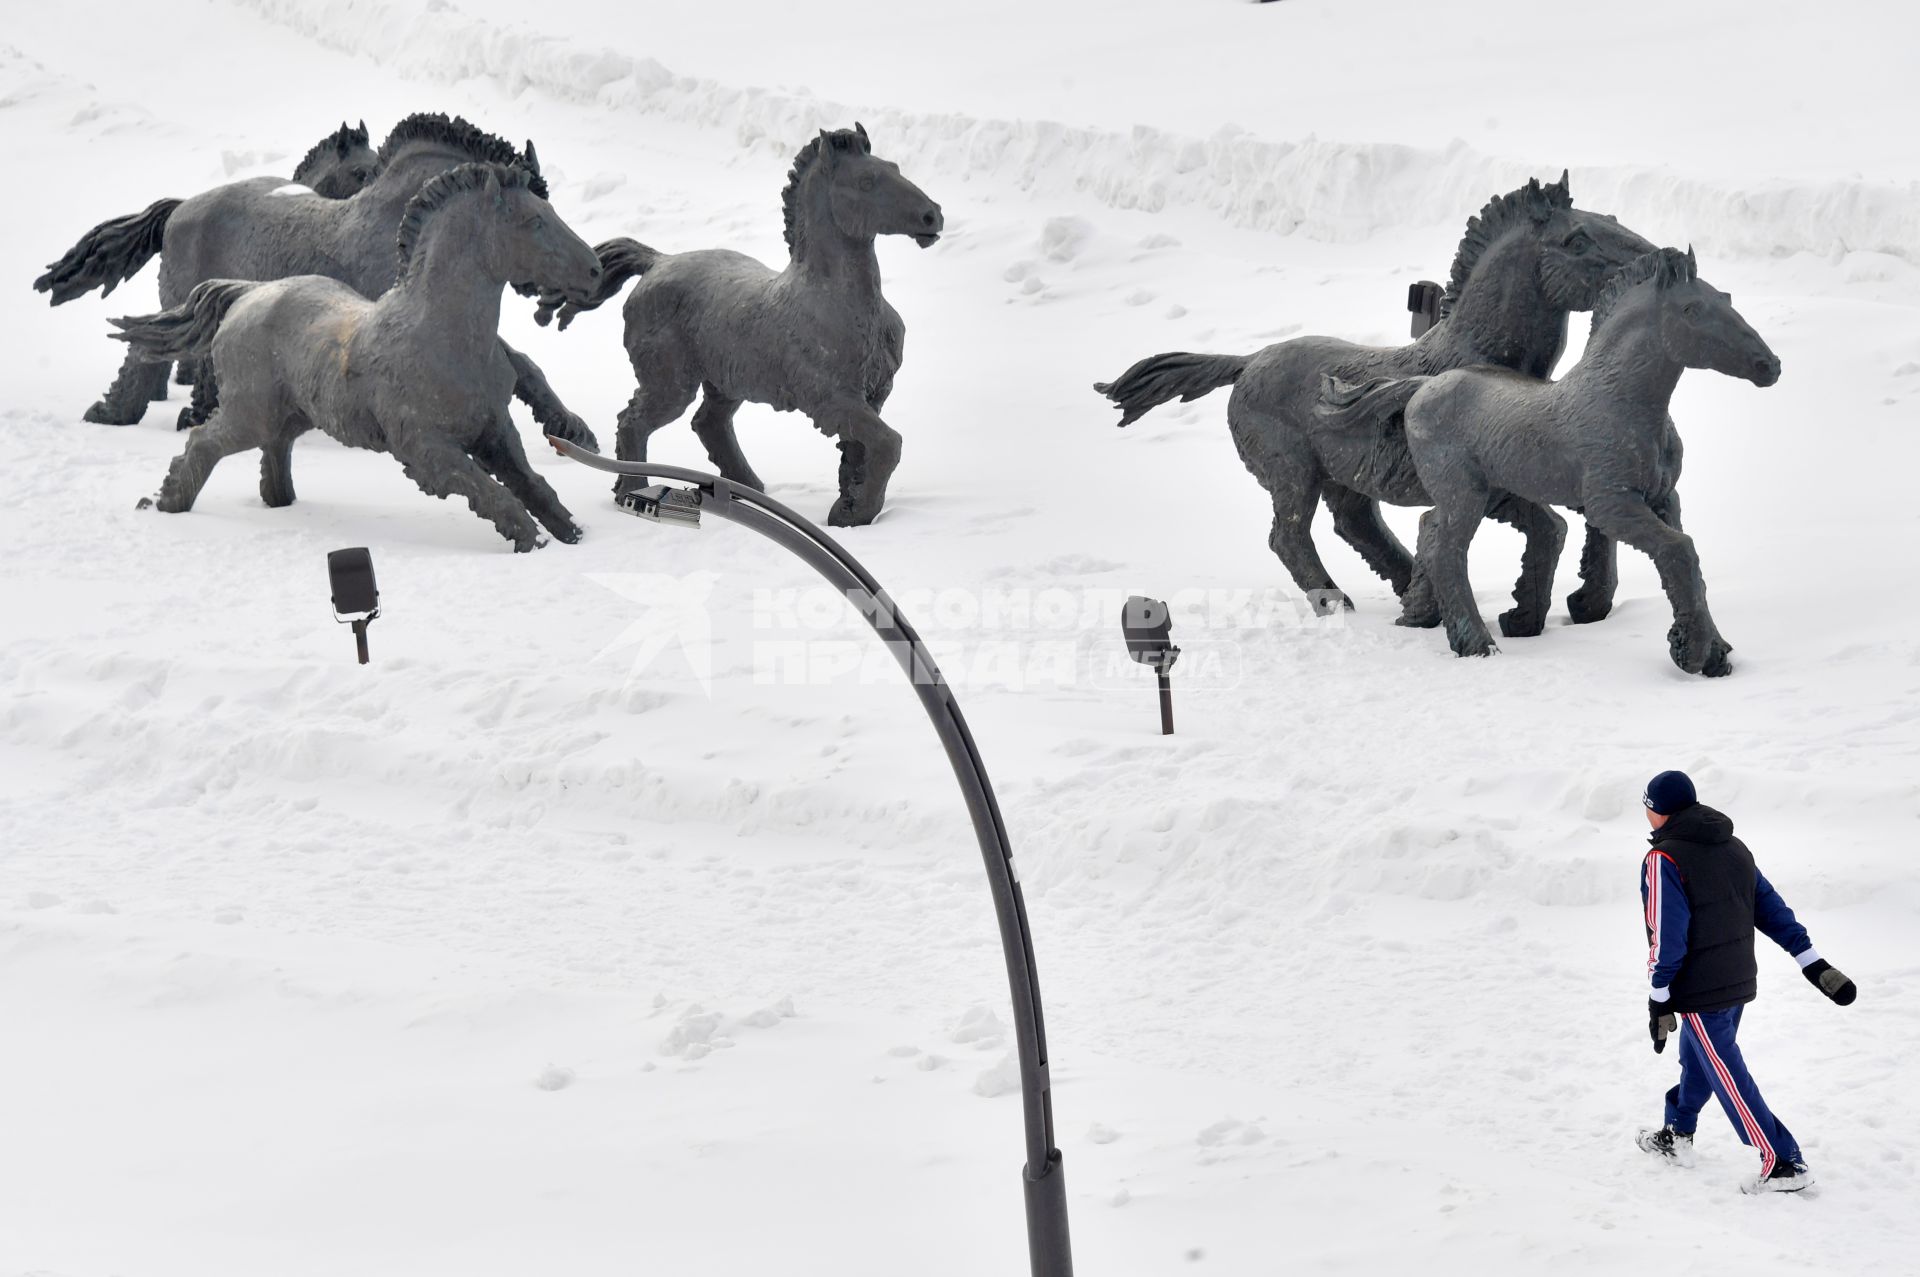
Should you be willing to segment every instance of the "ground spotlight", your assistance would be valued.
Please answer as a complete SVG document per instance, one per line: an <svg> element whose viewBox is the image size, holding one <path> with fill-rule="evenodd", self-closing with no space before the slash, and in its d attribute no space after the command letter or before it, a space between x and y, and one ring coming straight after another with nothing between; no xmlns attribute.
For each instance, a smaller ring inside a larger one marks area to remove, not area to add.
<svg viewBox="0 0 1920 1277"><path fill-rule="evenodd" d="M359 663L366 664L370 660L367 638L367 627L378 615L378 592L369 550L363 546L331 551L327 557L335 621L350 623L355 637Z"/></svg>
<svg viewBox="0 0 1920 1277"><path fill-rule="evenodd" d="M1412 314L1411 335L1417 339L1434 326L1440 318L1440 307L1443 291L1441 285L1432 281L1419 281L1409 286L1407 309Z"/></svg>
<svg viewBox="0 0 1920 1277"><path fill-rule="evenodd" d="M1135 661L1152 667L1156 673L1160 699L1162 735L1174 732L1170 680L1170 672L1181 650L1170 642L1170 610L1165 602L1141 596L1130 596L1124 605L1122 623L1129 656Z"/></svg>

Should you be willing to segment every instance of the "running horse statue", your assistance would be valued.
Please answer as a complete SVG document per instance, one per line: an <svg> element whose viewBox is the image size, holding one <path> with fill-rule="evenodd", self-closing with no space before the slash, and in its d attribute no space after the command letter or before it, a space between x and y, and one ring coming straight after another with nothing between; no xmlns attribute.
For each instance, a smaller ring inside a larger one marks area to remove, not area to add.
<svg viewBox="0 0 1920 1277"><path fill-rule="evenodd" d="M471 162L520 165L529 172L531 190L544 200L546 191L532 143L523 152L462 118L421 112L400 121L378 149L375 175L365 188L343 199L325 199L268 178L232 183L185 200L161 200L142 213L97 226L34 284L57 305L99 285L107 292L158 254L160 304L167 309L182 304L196 285L210 279L269 280L304 274L328 275L368 298L379 298L398 278L391 235L410 202L433 176ZM150 360L137 348L130 350L112 387L85 415L87 421L120 425L139 422L150 400L165 398L167 362ZM548 431L593 447L592 431L562 405L533 361L501 343L516 372L516 392ZM219 400L216 380L196 377L193 404L181 413L181 428L205 421Z"/></svg>
<svg viewBox="0 0 1920 1277"><path fill-rule="evenodd" d="M188 511L220 459L252 448L262 451L260 496L271 508L292 504L291 449L298 436L315 426L348 446L390 452L420 488L433 497L460 496L521 552L544 545L537 523L566 543L581 533L551 487L531 469L508 412L516 371L496 333L504 289L519 280L584 299L601 274L598 259L539 195L536 176L520 166L479 163L444 171L421 186L398 221L397 282L374 301L332 277L306 274L269 281L210 280L196 286L183 305L154 315L116 320L120 337L150 361L207 357L223 398L206 423L191 432L155 497L140 503L167 512Z"/></svg>
<svg viewBox="0 0 1920 1277"><path fill-rule="evenodd" d="M1550 383L1491 367L1457 369L1435 376L1386 379L1352 389L1351 401L1364 412L1403 413L1410 452L1434 507L1421 518L1416 581L1407 596L1413 624L1443 623L1456 656L1488 655L1497 650L1473 600L1467 555L1472 536L1498 493L1580 510L1596 535L1640 549L1653 559L1675 615L1668 637L1671 660L1685 672L1715 677L1731 673L1730 645L1719 633L1708 609L1698 554L1682 527L1678 492L1683 446L1667 409L1683 370L1703 367L1768 388L1780 379L1781 361L1721 292L1699 278L1694 253L1663 249L1644 255L1613 276L1595 302L1591 335L1582 357L1561 381ZM1427 619L1422 576L1428 579L1438 604L1437 618Z"/></svg>
<svg viewBox="0 0 1920 1277"><path fill-rule="evenodd" d="M1145 358L1096 390L1122 409L1121 427L1171 399L1191 400L1233 384L1227 419L1242 460L1270 495L1274 514L1269 544L1299 587L1325 606L1353 603L1335 584L1317 553L1310 531L1319 502L1325 499L1337 532L1401 596L1413 580L1413 558L1382 521L1379 504L1419 506L1431 503L1407 451L1403 424L1397 413L1369 415L1323 399L1328 387L1486 364L1547 377L1565 349L1570 312L1591 309L1607 274L1655 247L1610 217L1574 208L1565 174L1546 186L1536 180L1490 201L1466 226L1441 303L1442 318L1413 344L1394 348L1368 347L1330 337L1300 336L1246 356L1171 353ZM1516 607L1500 619L1509 636L1537 635L1544 627L1551 599L1538 589L1544 564L1547 581L1564 540L1565 522L1552 511L1515 498L1497 502L1491 516L1517 526L1528 539L1527 568L1515 593ZM1570 601L1576 621L1599 620L1611 604L1610 584L1604 602L1578 594Z"/></svg>
<svg viewBox="0 0 1920 1277"><path fill-rule="evenodd" d="M879 235L907 235L924 248L936 243L944 227L943 211L890 162L874 157L866 131L858 123L853 130L823 131L797 154L782 198L790 262L778 272L738 252L717 249L668 255L625 237L596 246L605 269L600 287L585 305L545 296L535 316L543 325L558 311L563 329L574 314L607 301L633 276L642 276L625 303L625 343L639 386L618 419L617 454L622 460L645 460L649 436L679 417L702 395L690 425L724 478L758 489L764 486L739 448L731 421L743 401L803 412L821 432L838 440L840 494L827 519L835 526L867 525L880 513L902 439L880 416L902 361L905 325L882 294L875 240ZM623 477L614 490L623 495L639 482Z"/></svg>

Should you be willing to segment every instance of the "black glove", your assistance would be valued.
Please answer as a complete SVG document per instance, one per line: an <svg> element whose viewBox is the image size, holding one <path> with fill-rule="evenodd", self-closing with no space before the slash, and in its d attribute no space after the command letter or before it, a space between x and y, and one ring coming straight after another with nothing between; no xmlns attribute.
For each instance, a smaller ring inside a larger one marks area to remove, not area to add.
<svg viewBox="0 0 1920 1277"><path fill-rule="evenodd" d="M1649 1021L1649 1031L1655 1053L1663 1053L1668 1037L1677 1031L1678 1024L1677 1018L1667 1004L1649 999L1648 1003Z"/></svg>
<svg viewBox="0 0 1920 1277"><path fill-rule="evenodd" d="M1824 959L1818 959L1803 968L1803 974L1817 989L1838 1005L1845 1006L1852 1004L1857 997L1857 989L1854 983Z"/></svg>

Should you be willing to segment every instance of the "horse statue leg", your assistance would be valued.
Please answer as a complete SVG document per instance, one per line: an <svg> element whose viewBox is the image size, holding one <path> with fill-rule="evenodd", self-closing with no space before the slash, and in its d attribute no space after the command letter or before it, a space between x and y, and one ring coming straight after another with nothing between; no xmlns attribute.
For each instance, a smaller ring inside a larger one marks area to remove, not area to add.
<svg viewBox="0 0 1920 1277"><path fill-rule="evenodd" d="M1536 637L1544 630L1551 603L1552 585L1565 540L1566 522L1554 509L1505 493L1491 507L1488 516L1517 528L1525 538L1521 572L1512 595L1517 605L1497 618L1501 634L1507 637Z"/></svg>
<svg viewBox="0 0 1920 1277"><path fill-rule="evenodd" d="M1474 600L1468 565L1468 551L1473 538L1488 509L1490 492L1467 476L1453 474L1426 476L1435 505L1422 519L1418 557L1430 576L1451 650L1458 656L1486 656L1498 651Z"/></svg>
<svg viewBox="0 0 1920 1277"><path fill-rule="evenodd" d="M1579 625L1603 620L1612 610L1618 583L1618 562L1617 543L1588 519L1586 537L1582 553L1579 571L1583 584L1568 596L1567 603L1573 622Z"/></svg>
<svg viewBox="0 0 1920 1277"><path fill-rule="evenodd" d="M1333 517L1335 532L1359 553L1370 569L1390 584L1396 595L1405 595L1413 576L1413 557L1384 523L1378 501L1356 490L1329 482L1324 485L1323 496Z"/></svg>
<svg viewBox="0 0 1920 1277"><path fill-rule="evenodd" d="M526 507L448 436L428 423L382 423L392 452L409 478L428 495L439 497L462 496L477 515L493 524L503 537L514 543L515 552L528 552L546 544Z"/></svg>
<svg viewBox="0 0 1920 1277"><path fill-rule="evenodd" d="M619 460L645 461L649 436L682 415L694 400L700 383L697 377L688 377L681 370L682 361L670 357L660 358L649 350L643 371L641 357L635 356L633 360L640 384L618 416L616 432L616 454ZM622 474L615 483L614 492L617 497L645 486L645 480Z"/></svg>
<svg viewBox="0 0 1920 1277"><path fill-rule="evenodd" d="M243 417L217 411L208 422L191 433L181 454L173 461L157 495L140 501L139 508L154 508L165 513L190 511L215 466L225 457L264 444L259 430Z"/></svg>
<svg viewBox="0 0 1920 1277"><path fill-rule="evenodd" d="M548 434L593 450L598 450L597 439L585 421L565 407L535 362L503 341L498 344L512 366L516 379L513 395L527 404L536 421Z"/></svg>
<svg viewBox="0 0 1920 1277"><path fill-rule="evenodd" d="M1350 611L1355 607L1350 598L1334 582L1320 558L1311 535L1312 523L1318 508L1323 482L1317 470L1307 473L1273 472L1256 474L1271 496L1274 516L1268 544L1312 605L1316 615L1326 615L1343 608Z"/></svg>
<svg viewBox="0 0 1920 1277"><path fill-rule="evenodd" d="M1414 628L1436 628L1442 624L1439 605L1426 559L1433 537L1434 512L1430 509L1423 512L1419 521L1418 546L1411 578L1407 590L1401 595L1402 613L1394 623L1399 626Z"/></svg>
<svg viewBox="0 0 1920 1277"><path fill-rule="evenodd" d="M176 430L186 430L205 423L219 405L218 384L208 361L198 361L201 365L193 383L189 406L182 409L176 421ZM180 367L186 367L186 361L181 361Z"/></svg>
<svg viewBox="0 0 1920 1277"><path fill-rule="evenodd" d="M1685 671L1716 678L1731 673L1730 646L1718 632L1707 607L1704 584L1696 549L1690 537L1680 530L1677 499L1655 508L1628 493L1610 494L1586 505L1587 517L1609 536L1645 552L1653 559L1675 616L1668 635L1670 655L1676 665Z"/></svg>
<svg viewBox="0 0 1920 1277"><path fill-rule="evenodd" d="M130 348L112 384L101 399L87 409L83 415L85 421L97 424L130 425L139 423L151 401L166 399L169 361L152 362Z"/></svg>
<svg viewBox="0 0 1920 1277"><path fill-rule="evenodd" d="M829 526L867 526L878 516L884 505L888 483L899 462L903 440L863 399L839 401L811 417L818 429L837 439L842 460L839 469L840 497L828 513Z"/></svg>
<svg viewBox="0 0 1920 1277"><path fill-rule="evenodd" d="M309 419L297 412L288 416L278 431L262 447L260 493L264 504L271 508L282 508L293 503L296 498L291 475L291 449L296 438L312 427ZM210 380L210 372L204 365L201 372Z"/></svg>
<svg viewBox="0 0 1920 1277"><path fill-rule="evenodd" d="M733 417L743 401L728 398L709 382L704 384L700 404L691 421L691 428L706 450L710 459L724 478L750 488L764 491L764 485L741 452L733 426Z"/></svg>
<svg viewBox="0 0 1920 1277"><path fill-rule="evenodd" d="M510 420L503 416L476 441L472 450L473 458L525 505L528 511L558 540L567 545L580 541L581 531L550 485L530 467L520 439Z"/></svg>

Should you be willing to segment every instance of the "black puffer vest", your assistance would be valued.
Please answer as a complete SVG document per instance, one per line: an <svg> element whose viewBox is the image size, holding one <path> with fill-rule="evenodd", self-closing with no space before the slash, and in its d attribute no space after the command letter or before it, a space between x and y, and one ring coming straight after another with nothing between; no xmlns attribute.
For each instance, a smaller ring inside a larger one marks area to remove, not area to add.
<svg viewBox="0 0 1920 1277"><path fill-rule="evenodd" d="M1670 857L1677 867L1691 910L1685 957L1671 987L1671 1007L1677 1012L1711 1012L1750 1002L1757 994L1757 968L1754 954L1756 870L1753 857L1742 841L1733 836L1733 821L1722 813L1700 803L1675 814L1649 837L1654 850Z"/></svg>

